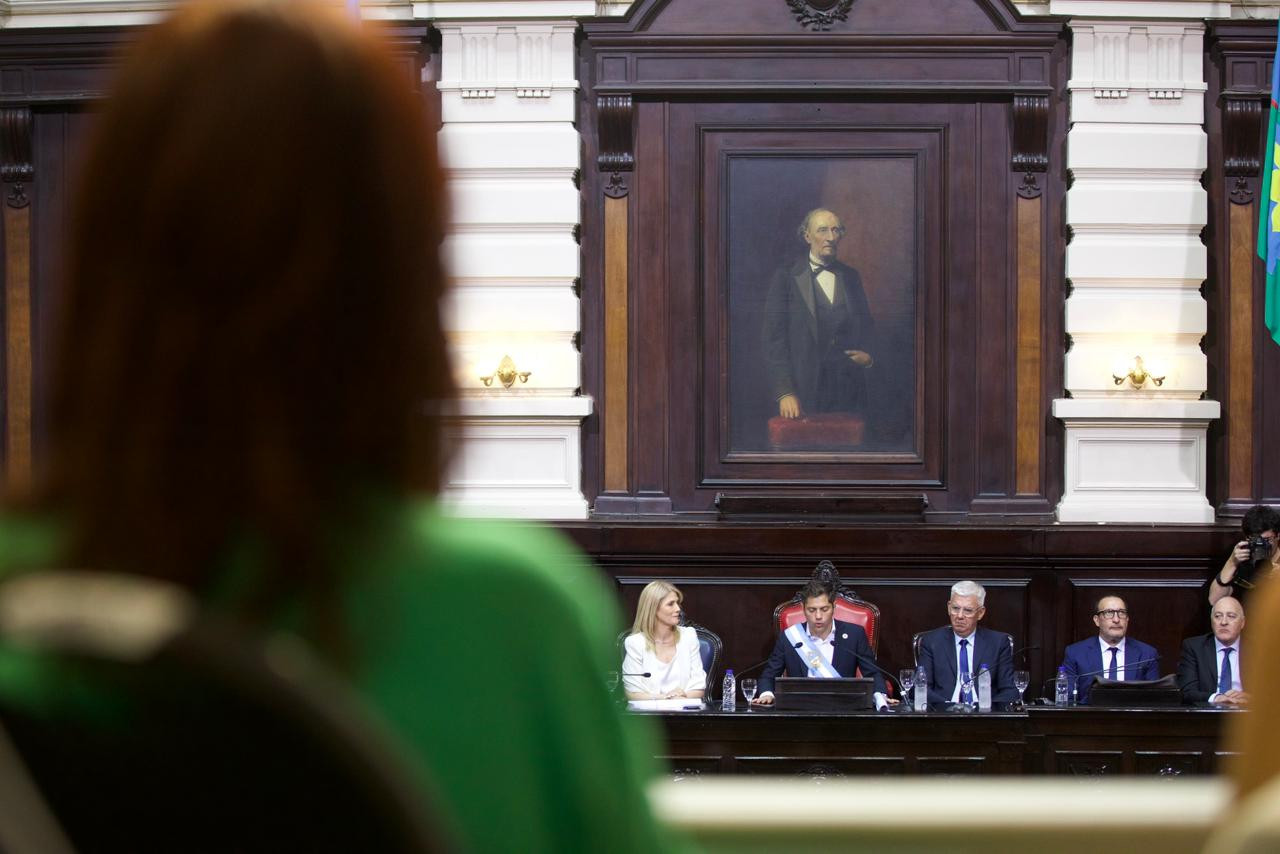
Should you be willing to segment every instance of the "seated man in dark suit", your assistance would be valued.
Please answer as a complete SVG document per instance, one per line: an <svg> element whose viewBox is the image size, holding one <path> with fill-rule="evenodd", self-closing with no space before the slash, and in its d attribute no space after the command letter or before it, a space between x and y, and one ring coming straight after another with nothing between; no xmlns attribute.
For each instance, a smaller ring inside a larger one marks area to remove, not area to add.
<svg viewBox="0 0 1280 854"><path fill-rule="evenodd" d="M898 702L886 699L884 681L863 629L859 626L834 619L834 595L830 587L817 580L810 580L801 593L807 622L793 625L780 635L759 680L760 694L752 701L757 705L773 704L775 680L784 673L792 677L835 678L855 676L859 668L874 680L874 700L877 710Z"/></svg>
<svg viewBox="0 0 1280 854"><path fill-rule="evenodd" d="M1007 703L1017 701L1019 694L1014 685L1010 636L1003 633L980 628L978 624L985 614L985 589L975 582L966 580L953 585L947 607L951 624L931 631L921 636L918 665L924 667L927 676L928 702L933 703L961 703L962 683L960 673L968 673L972 680L970 702L976 704L977 676L983 664L987 664L992 676L992 703Z"/></svg>
<svg viewBox="0 0 1280 854"><path fill-rule="evenodd" d="M1250 696L1243 690L1241 661L1242 633L1245 623L1244 609L1239 601L1227 595L1215 601L1211 617L1212 631L1208 634L1184 640L1178 670L1178 682L1185 704L1205 703L1234 707L1246 707Z"/></svg>
<svg viewBox="0 0 1280 854"><path fill-rule="evenodd" d="M1078 642L1067 647L1062 665L1075 684L1078 704L1088 704L1094 677L1100 675L1111 681L1146 680L1159 678L1158 655L1153 647L1128 636L1129 612L1123 599L1113 596L1104 596L1096 604L1092 622L1099 628L1099 635Z"/></svg>

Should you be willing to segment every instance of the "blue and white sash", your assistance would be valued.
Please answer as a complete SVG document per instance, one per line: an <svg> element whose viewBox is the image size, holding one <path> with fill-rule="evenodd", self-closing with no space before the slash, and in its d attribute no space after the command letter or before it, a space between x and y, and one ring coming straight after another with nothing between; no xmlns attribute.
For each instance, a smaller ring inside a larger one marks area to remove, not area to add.
<svg viewBox="0 0 1280 854"><path fill-rule="evenodd" d="M842 676L824 658L811 639L804 624L797 623L789 627L783 634L794 644L799 643L803 646L795 649L802 659L808 666L808 677L813 678L838 678ZM834 638L833 640L833 656L834 654Z"/></svg>

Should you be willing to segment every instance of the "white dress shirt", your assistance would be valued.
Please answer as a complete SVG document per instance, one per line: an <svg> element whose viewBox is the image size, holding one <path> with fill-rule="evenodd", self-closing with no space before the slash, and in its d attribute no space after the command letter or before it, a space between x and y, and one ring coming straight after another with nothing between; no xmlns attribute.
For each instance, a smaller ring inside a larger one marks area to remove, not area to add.
<svg viewBox="0 0 1280 854"><path fill-rule="evenodd" d="M1117 668L1116 681L1125 681L1125 639L1123 638L1114 646L1117 650L1116 658ZM1099 635L1099 642L1102 654L1103 678L1109 678L1111 658L1109 650L1113 647Z"/></svg>
<svg viewBox="0 0 1280 854"><path fill-rule="evenodd" d="M836 278L834 273L828 269L822 269L816 276L816 280L822 292L826 297L829 304L834 304ZM817 271L819 267L825 266L822 262L814 258L810 254L809 259L812 271Z"/></svg>
<svg viewBox="0 0 1280 854"><path fill-rule="evenodd" d="M833 623L832 629L825 639L820 639L809 633L810 640L829 665L834 669L833 660L836 631ZM876 691L873 695L873 704L878 711L887 707L887 697L882 693ZM854 673L843 673L842 677L853 677ZM864 669L864 675L872 675L869 670Z"/></svg>
<svg viewBox="0 0 1280 854"><path fill-rule="evenodd" d="M1229 645L1234 651L1230 657L1232 672L1232 690L1243 690L1241 678L1242 669L1241 664L1241 641L1238 637L1235 642ZM1228 647L1215 637L1214 691L1207 700L1211 703L1221 694L1216 690L1217 684L1221 677L1222 651Z"/></svg>
<svg viewBox="0 0 1280 854"><path fill-rule="evenodd" d="M648 648L643 633L630 634L624 641L625 654L622 665L624 689L629 692L644 693L659 697L673 691L691 692L705 690L706 675L702 662L697 634L693 627L677 626L678 638L674 655L670 662L661 662L654 650ZM649 677L628 674L638 674L646 672L650 673Z"/></svg>
<svg viewBox="0 0 1280 854"><path fill-rule="evenodd" d="M826 638L819 638L806 631L810 642L819 653L828 665L834 670L833 660L835 632L833 626L833 630L828 632ZM797 650L801 655L803 661L805 658L805 650ZM853 674L840 674L843 676L850 676Z"/></svg>

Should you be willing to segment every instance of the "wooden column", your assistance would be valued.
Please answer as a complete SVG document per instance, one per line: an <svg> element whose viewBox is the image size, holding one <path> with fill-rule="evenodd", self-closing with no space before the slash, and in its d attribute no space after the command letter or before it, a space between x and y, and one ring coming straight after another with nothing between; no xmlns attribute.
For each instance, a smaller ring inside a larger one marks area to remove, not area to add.
<svg viewBox="0 0 1280 854"><path fill-rule="evenodd" d="M1048 130L1049 100L1046 95L1018 95L1014 97L1012 107L1013 153L1011 165L1013 172L1022 172L1022 181L1016 192L1016 265L1014 291L1016 303L1015 400L1015 436L1014 491L1019 496L1037 496L1043 493L1043 442L1045 415L1043 373L1043 216L1042 177L1048 167Z"/></svg>
<svg viewBox="0 0 1280 854"><path fill-rule="evenodd" d="M5 186L3 221L5 248L4 288L5 298L5 480L10 490L20 490L30 484L32 464L32 329L31 306L31 210L27 187L34 175L31 152L32 115L28 107L0 108L0 180Z"/></svg>
<svg viewBox="0 0 1280 854"><path fill-rule="evenodd" d="M1042 427L1043 369L1041 328L1042 302L1041 298L1042 212L1043 198L1018 198L1017 203L1017 256L1016 289L1017 298L1016 395L1015 490L1019 494L1040 494L1042 465L1041 442Z"/></svg>
<svg viewBox="0 0 1280 854"><path fill-rule="evenodd" d="M603 431L605 460L603 485L606 492L626 492L628 488L628 429L629 419L628 396L629 374L627 249L628 207L626 198L605 198L604 293L605 318L604 329L604 376Z"/></svg>
<svg viewBox="0 0 1280 854"><path fill-rule="evenodd" d="M610 174L604 189L604 375L602 425L604 459L603 492L624 493L630 489L629 464L630 387L629 376L629 189L626 178L634 167L632 99L630 95L604 95L596 100L600 148L597 168Z"/></svg>
<svg viewBox="0 0 1280 854"><path fill-rule="evenodd" d="M1261 166L1258 147L1264 103L1256 93L1242 95L1224 94L1222 102L1224 173L1230 186L1227 242L1229 271L1226 288L1228 374L1226 391L1227 501L1251 502L1255 493L1254 482L1255 451L1254 446L1254 352L1257 318L1254 308L1254 281L1256 234L1258 207L1248 179L1258 175Z"/></svg>

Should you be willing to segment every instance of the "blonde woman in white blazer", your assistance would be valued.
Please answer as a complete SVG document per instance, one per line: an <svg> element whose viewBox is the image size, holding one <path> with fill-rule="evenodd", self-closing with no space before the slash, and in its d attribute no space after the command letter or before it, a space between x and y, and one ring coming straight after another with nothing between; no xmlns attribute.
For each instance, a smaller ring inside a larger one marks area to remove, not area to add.
<svg viewBox="0 0 1280 854"><path fill-rule="evenodd" d="M702 663L697 635L693 628L679 626L683 595L675 586L666 581L656 580L648 584L641 593L631 634L624 640L623 683L628 700L642 700L680 698L701 699L705 690L706 674Z"/></svg>

